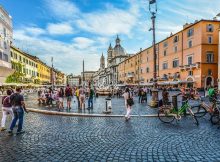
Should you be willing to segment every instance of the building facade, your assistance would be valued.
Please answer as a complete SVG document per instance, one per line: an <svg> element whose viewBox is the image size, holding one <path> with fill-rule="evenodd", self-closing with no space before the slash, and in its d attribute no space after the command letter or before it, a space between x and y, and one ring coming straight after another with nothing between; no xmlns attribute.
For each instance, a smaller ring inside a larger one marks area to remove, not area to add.
<svg viewBox="0 0 220 162"><path fill-rule="evenodd" d="M44 63L44 62L37 58L37 72L38 84L44 85L48 85L51 84L51 67L50 67Z"/></svg>
<svg viewBox="0 0 220 162"><path fill-rule="evenodd" d="M93 79L93 75L95 74L95 71L84 71L84 75L82 71L81 76L82 84L85 86L89 86Z"/></svg>
<svg viewBox="0 0 220 162"><path fill-rule="evenodd" d="M126 54L126 53L120 42L121 42L120 38L117 36L115 43L114 49L110 43L108 50L107 51L107 68L105 65L105 59L103 55L103 53L100 59L100 67L98 71L97 70L93 76L93 79L95 86L102 88L112 86L117 86L115 85L119 84L119 80L118 65L122 62L127 58L131 56L131 55Z"/></svg>
<svg viewBox="0 0 220 162"><path fill-rule="evenodd" d="M13 36L12 18L3 8L4 7L0 6L0 82L1 84L5 81L7 76L11 75L14 71L11 67L10 56L10 45L12 44Z"/></svg>
<svg viewBox="0 0 220 162"><path fill-rule="evenodd" d="M158 83L165 84L185 84L188 86L194 86L200 88L206 88L212 85L212 86L217 85L218 71L218 55L219 33L220 22L215 20L201 20L195 22L191 24L185 24L182 30L176 33L156 44L157 63L157 67ZM148 85L147 84L153 82L153 47L150 47L140 52L124 61L119 65L119 80L123 83L135 83L137 77L139 76L139 83ZM141 69L137 70L137 66L133 66L136 65Z"/></svg>
<svg viewBox="0 0 220 162"><path fill-rule="evenodd" d="M10 51L10 55L12 67L15 71L20 73L20 78L18 81L18 82L27 83L35 83L39 82L37 80L38 69L37 71L38 64L35 56L30 55L13 46L11 46Z"/></svg>
<svg viewBox="0 0 220 162"><path fill-rule="evenodd" d="M80 86L81 84L81 76L80 75L76 76L75 76L72 74L71 74L67 76L67 84L68 84L72 87L76 86Z"/></svg>

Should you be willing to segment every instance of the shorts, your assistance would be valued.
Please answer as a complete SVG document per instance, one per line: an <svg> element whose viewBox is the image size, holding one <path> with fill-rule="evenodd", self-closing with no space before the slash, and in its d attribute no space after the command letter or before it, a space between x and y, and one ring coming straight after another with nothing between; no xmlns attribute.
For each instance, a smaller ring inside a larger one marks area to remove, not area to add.
<svg viewBox="0 0 220 162"><path fill-rule="evenodd" d="M59 102L63 102L63 98L61 97L59 97Z"/></svg>
<svg viewBox="0 0 220 162"><path fill-rule="evenodd" d="M71 101L72 99L72 97L71 96L67 96L67 101Z"/></svg>

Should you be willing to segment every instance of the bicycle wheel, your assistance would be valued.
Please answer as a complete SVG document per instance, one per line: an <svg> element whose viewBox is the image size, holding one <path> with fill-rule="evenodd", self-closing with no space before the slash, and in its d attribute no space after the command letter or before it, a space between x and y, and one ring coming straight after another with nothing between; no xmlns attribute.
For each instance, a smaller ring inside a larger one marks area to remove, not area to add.
<svg viewBox="0 0 220 162"><path fill-rule="evenodd" d="M211 123L214 125L218 124L220 121L220 115L218 114L212 114L211 117Z"/></svg>
<svg viewBox="0 0 220 162"><path fill-rule="evenodd" d="M168 112L170 110L164 109L160 109L158 112L158 117L162 122L167 123L171 123L174 119L175 117Z"/></svg>
<svg viewBox="0 0 220 162"><path fill-rule="evenodd" d="M195 106L191 107L191 109L193 113L195 116L200 118L201 117L205 116L207 114L207 110L203 107L201 105L199 106Z"/></svg>
<svg viewBox="0 0 220 162"><path fill-rule="evenodd" d="M191 108L189 108L188 111L189 113L193 119L195 124L198 126L199 124L197 117L196 117Z"/></svg>

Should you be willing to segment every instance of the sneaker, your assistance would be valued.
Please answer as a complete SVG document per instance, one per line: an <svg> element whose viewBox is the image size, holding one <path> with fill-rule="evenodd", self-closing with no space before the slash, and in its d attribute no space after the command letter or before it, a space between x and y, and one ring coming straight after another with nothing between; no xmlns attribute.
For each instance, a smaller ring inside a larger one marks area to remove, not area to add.
<svg viewBox="0 0 220 162"><path fill-rule="evenodd" d="M16 135L17 133L17 135L25 133L25 131L21 130L22 131L17 131Z"/></svg>
<svg viewBox="0 0 220 162"><path fill-rule="evenodd" d="M0 130L1 132L2 130L2 132L6 130L6 128L2 127Z"/></svg>
<svg viewBox="0 0 220 162"><path fill-rule="evenodd" d="M13 131L9 130L11 131L8 131L8 136L12 136L13 135Z"/></svg>

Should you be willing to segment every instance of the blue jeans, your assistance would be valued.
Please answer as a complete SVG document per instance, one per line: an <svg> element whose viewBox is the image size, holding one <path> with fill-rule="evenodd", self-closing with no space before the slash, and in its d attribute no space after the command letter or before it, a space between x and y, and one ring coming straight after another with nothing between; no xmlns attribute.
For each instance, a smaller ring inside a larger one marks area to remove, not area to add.
<svg viewBox="0 0 220 162"><path fill-rule="evenodd" d="M11 124L10 129L12 131L16 124L17 120L19 120L18 123L18 127L17 132L21 131L22 129L23 123L24 111L22 107L20 107L18 108L13 110L14 116L14 117Z"/></svg>
<svg viewBox="0 0 220 162"><path fill-rule="evenodd" d="M93 108L93 97L89 97L88 102L88 107L91 107ZM91 106L90 105L91 103Z"/></svg>

